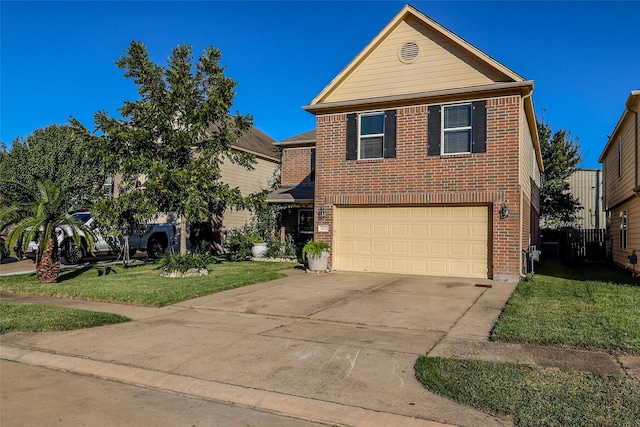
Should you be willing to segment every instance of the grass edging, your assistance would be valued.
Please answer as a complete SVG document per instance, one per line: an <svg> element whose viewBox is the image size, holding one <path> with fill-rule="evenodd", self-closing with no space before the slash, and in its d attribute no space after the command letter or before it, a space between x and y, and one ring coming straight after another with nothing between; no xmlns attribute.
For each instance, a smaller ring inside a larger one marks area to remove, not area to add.
<svg viewBox="0 0 640 427"><path fill-rule="evenodd" d="M640 426L640 381L627 377L615 375L600 375L576 371L514 364L422 356L415 363L416 378L430 391L499 417L510 417L516 426Z"/></svg>
<svg viewBox="0 0 640 427"><path fill-rule="evenodd" d="M63 331L101 326L127 322L132 320L124 316L108 313L91 311L79 309L22 303L0 301L0 335L12 332L40 332Z"/></svg>
<svg viewBox="0 0 640 427"><path fill-rule="evenodd" d="M246 262L229 262L209 265L209 276L178 278L160 277L161 271L157 269L157 265L152 263L126 268L119 266L95 266L66 270L60 273L58 283L54 284L39 284L34 274L3 277L0 290L13 293L126 304L145 306L159 307L226 290L285 277L280 271L294 267L297 263L274 263L250 261Z"/></svg>
<svg viewBox="0 0 640 427"><path fill-rule="evenodd" d="M640 354L640 287L637 280L627 276L616 277L617 270L603 266L583 265L579 267L562 266L563 277L540 274L535 276L529 281L520 282L508 302L493 330L490 339L495 341L574 348L592 350L601 350L614 354ZM554 263L547 262L541 272L555 274L559 267ZM610 269L612 274L605 275Z"/></svg>

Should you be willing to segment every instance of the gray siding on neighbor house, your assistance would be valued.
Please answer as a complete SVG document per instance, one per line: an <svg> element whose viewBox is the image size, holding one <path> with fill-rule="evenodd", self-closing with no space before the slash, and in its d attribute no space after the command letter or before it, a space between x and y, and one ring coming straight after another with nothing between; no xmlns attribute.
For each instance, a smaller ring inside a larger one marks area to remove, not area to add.
<svg viewBox="0 0 640 427"><path fill-rule="evenodd" d="M606 215L602 198L603 194L603 175L601 169L578 169L569 177L570 189L572 194L577 197L583 208L579 213L579 218L577 224L579 228L585 229L606 228Z"/></svg>

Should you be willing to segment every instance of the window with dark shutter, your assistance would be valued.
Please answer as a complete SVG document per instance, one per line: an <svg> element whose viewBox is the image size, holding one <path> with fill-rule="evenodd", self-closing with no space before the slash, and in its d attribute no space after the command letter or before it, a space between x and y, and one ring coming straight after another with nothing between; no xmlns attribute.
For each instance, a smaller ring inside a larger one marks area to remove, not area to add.
<svg viewBox="0 0 640 427"><path fill-rule="evenodd" d="M428 155L432 156L441 154L478 153L486 152L486 100L471 102L473 103L439 106L429 106L428 111Z"/></svg>

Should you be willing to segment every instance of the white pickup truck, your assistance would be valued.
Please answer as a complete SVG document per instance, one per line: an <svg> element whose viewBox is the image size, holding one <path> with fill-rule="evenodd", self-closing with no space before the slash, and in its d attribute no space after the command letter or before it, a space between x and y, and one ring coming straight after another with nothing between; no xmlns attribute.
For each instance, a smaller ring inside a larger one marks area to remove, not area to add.
<svg viewBox="0 0 640 427"><path fill-rule="evenodd" d="M84 224L91 230L94 237L94 249L93 254L90 253L88 243L82 231L78 232L80 239L80 246L76 244L72 237L72 231L67 225L57 228L58 242L62 261L68 264L76 264L81 262L86 256L119 254L124 246L124 239L120 236L108 234L104 235L89 212L77 212L73 216ZM143 230L129 237L129 255L133 256L137 251L146 252L149 257L156 258L163 256L167 248L175 244L176 228L174 224L148 224ZM25 254L27 258L35 259L38 248L38 243L31 241Z"/></svg>

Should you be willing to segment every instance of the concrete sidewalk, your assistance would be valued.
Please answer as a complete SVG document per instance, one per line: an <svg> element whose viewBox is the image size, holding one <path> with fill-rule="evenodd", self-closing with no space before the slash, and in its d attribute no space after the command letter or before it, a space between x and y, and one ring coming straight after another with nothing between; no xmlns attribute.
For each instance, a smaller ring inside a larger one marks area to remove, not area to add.
<svg viewBox="0 0 640 427"><path fill-rule="evenodd" d="M516 284L478 280L338 272L324 275L308 275L292 269L286 278L211 295L159 309L132 308L134 322L84 330L36 334L14 333L3 337L0 352L2 359L71 372L206 400L232 404L316 423L355 426L403 425L428 426L447 425L474 426L511 425L508 420L498 419L430 393L414 378L413 366L417 357L425 354L449 357L469 357L556 366L622 374L622 369L609 354L593 352L570 352L487 342L489 333ZM118 305L91 303L86 308L123 314L124 309ZM22 302L47 303L33 297L11 297ZM77 301L56 300L56 305L72 304L78 308L84 304ZM489 289L475 284L493 285Z"/></svg>

